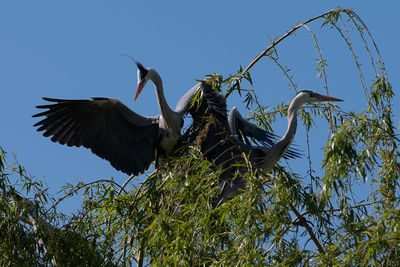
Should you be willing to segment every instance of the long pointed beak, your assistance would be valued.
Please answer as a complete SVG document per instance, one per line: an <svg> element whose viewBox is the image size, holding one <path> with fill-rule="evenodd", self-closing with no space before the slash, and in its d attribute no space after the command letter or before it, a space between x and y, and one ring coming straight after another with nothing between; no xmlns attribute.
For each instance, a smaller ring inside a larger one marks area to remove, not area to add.
<svg viewBox="0 0 400 267"><path fill-rule="evenodd" d="M344 100L328 96L318 94L317 96L316 94L316 98L317 98L322 101L342 101Z"/></svg>
<svg viewBox="0 0 400 267"><path fill-rule="evenodd" d="M139 83L137 89L135 96L134 101L135 102L137 98L143 89L144 85L143 87L143 83Z"/></svg>

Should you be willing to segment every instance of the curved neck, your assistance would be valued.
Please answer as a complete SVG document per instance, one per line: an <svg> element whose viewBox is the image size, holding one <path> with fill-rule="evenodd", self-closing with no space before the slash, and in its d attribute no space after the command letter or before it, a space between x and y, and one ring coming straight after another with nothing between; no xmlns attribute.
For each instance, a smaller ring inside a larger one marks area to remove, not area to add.
<svg viewBox="0 0 400 267"><path fill-rule="evenodd" d="M149 79L152 80L155 86L158 104L161 115L165 118L169 118L170 116L173 112L169 106L165 98L163 88L162 80L160 76L155 70L151 69L150 68L149 73L150 74Z"/></svg>
<svg viewBox="0 0 400 267"><path fill-rule="evenodd" d="M282 140L289 145L292 141L295 135L297 127L297 111L299 107L300 107L302 103L294 101L297 99L294 99L289 106L288 111L288 116L287 114L288 122L288 126L286 132L282 138L281 140Z"/></svg>
<svg viewBox="0 0 400 267"><path fill-rule="evenodd" d="M297 111L304 102L303 96L297 95L291 102L288 109L288 116L287 114L288 122L288 126L286 131L283 137L275 144L270 148L273 148L277 153L279 158L284 154L290 145L295 135L297 127Z"/></svg>

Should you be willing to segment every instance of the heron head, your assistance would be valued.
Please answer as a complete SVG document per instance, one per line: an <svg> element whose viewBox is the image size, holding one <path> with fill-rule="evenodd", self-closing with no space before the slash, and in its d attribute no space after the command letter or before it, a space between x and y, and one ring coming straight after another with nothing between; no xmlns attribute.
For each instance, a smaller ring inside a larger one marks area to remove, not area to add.
<svg viewBox="0 0 400 267"><path fill-rule="evenodd" d="M304 100L304 102L316 102L333 101L342 101L344 100L340 99L324 95L322 95L310 90L303 90L299 92L298 91L298 96L302 97Z"/></svg>
<svg viewBox="0 0 400 267"><path fill-rule="evenodd" d="M143 67L143 65L137 61L135 61L136 64L138 68L137 74L138 78L138 85L135 96L134 100L135 102L137 98L143 89L149 79L149 70Z"/></svg>

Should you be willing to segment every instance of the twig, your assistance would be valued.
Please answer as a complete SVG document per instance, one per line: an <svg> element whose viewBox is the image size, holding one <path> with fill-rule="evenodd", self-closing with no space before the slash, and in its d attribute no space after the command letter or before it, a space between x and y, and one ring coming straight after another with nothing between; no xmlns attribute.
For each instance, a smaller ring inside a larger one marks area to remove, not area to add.
<svg viewBox="0 0 400 267"><path fill-rule="evenodd" d="M68 197L69 197L78 191L82 189L97 183L106 182L113 184L120 188L120 189L119 193L122 189L125 193L127 193L126 190L117 183L115 181L111 180L104 179L100 179L86 184L78 185L78 187L74 188L64 196L57 200L59 201L55 202L48 210L50 210L57 206L59 203Z"/></svg>
<svg viewBox="0 0 400 267"><path fill-rule="evenodd" d="M323 248L313 232L312 228L310 227L308 223L295 207L294 207L292 203L289 202L289 206L290 208L296 216L299 222L299 225L305 227L312 240L316 246L320 254L325 254L325 252ZM272 175L267 175L267 174L261 171L259 172L271 182L274 182L274 178L273 180L270 176Z"/></svg>
<svg viewBox="0 0 400 267"><path fill-rule="evenodd" d="M322 17L329 15L333 10L330 11L322 14L313 18L309 19L298 25L294 27L281 37L277 40L273 41L271 45L261 53L255 57L252 61L242 72L236 80L235 82L228 91L229 91L234 87L237 85L237 84L252 67L263 57L273 48L283 40L304 25L309 23Z"/></svg>
<svg viewBox="0 0 400 267"><path fill-rule="evenodd" d="M313 231L307 222L304 218L298 211L290 202L289 205L289 206L298 219L301 226L305 227L312 240L316 246L320 254L325 254L325 252L322 246L321 245L313 232Z"/></svg>
<svg viewBox="0 0 400 267"><path fill-rule="evenodd" d="M144 256L144 245L143 247L144 243L143 245L141 241L140 244L141 242L137 256L137 265L138 267L142 267L143 266Z"/></svg>
<svg viewBox="0 0 400 267"><path fill-rule="evenodd" d="M297 94L297 85L295 84L294 83L292 79L288 74L288 71L290 70L286 70L278 61L278 58L272 57L271 58L277 65L282 71L289 82L291 86Z"/></svg>
<svg viewBox="0 0 400 267"><path fill-rule="evenodd" d="M345 207L345 209L356 209L364 207L371 206L377 204L384 203L384 201L382 200L379 200L375 201L367 203L355 205L353 206ZM344 209L337 209L323 210L320 212L327 213L339 212L343 210ZM308 210L301 213L301 217L302 216L312 213L310 212L312 211ZM394 199L399 201L400 197L398 197Z"/></svg>
<svg viewBox="0 0 400 267"><path fill-rule="evenodd" d="M347 45L352 54L353 57L358 71L359 73L361 83L364 90L365 96L367 101L370 106L372 106L370 99L368 96L368 91L365 80L363 74L361 70L361 66L358 60L352 45L349 34L346 27L345 28L345 23L341 20L346 32L347 38L341 29L335 24L337 23L331 23L337 30L340 34Z"/></svg>
<svg viewBox="0 0 400 267"><path fill-rule="evenodd" d="M125 186L131 181L135 178L136 178L139 176L131 175L124 183L120 189L117 195L120 195L122 192L123 190L126 194L127 192L125 190Z"/></svg>
<svg viewBox="0 0 400 267"><path fill-rule="evenodd" d="M303 25L303 27L307 29L313 39L314 45L318 53L320 62L320 66L321 68L320 73L322 73L324 81L324 87L327 95L329 95L328 86L327 76L325 68L325 64L317 39L315 35L312 31L307 25ZM312 172L312 167L311 154L309 136L309 128L307 127L304 129L306 130L307 150L308 151L307 156L309 167L309 173L311 181L311 190L313 190L314 183L314 178ZM331 111L331 109L329 109L329 117L331 128L332 128L333 115ZM331 103L328 102L329 107L331 107ZM328 134L328 140L329 138L329 132Z"/></svg>
<svg viewBox="0 0 400 267"><path fill-rule="evenodd" d="M351 11L350 14L348 12L349 17L354 21L354 17L359 21L368 34L373 44L378 57L378 61L380 65L381 69L382 72L384 77L387 77L387 75L384 63L379 50L377 46L373 37L368 28L364 22L358 15L358 14L353 11Z"/></svg>

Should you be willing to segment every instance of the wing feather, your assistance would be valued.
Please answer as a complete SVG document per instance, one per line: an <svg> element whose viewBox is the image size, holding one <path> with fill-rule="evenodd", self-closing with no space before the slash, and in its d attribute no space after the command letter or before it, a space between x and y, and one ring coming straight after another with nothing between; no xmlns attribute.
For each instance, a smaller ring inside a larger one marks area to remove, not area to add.
<svg viewBox="0 0 400 267"><path fill-rule="evenodd" d="M198 118L205 115L207 109L210 109L212 114L221 120L225 116L226 118L226 103L225 99L221 94L212 88L212 86L206 81L210 78L206 78L206 80L202 81L197 84L188 91L181 97L176 106L175 111L183 117L186 113L190 113L193 118ZM203 94L203 99L199 99L201 103L193 103L194 99L201 89L201 91Z"/></svg>
<svg viewBox="0 0 400 267"><path fill-rule="evenodd" d="M258 127L243 118L237 109L234 107L230 112L228 119L229 127L232 134L238 138L247 145L251 145L250 139L256 144L261 145L267 147L271 147L278 140L278 136L272 133ZM301 153L297 150L293 148L290 148L284 153L283 158L287 159L290 158L296 158L301 157Z"/></svg>
<svg viewBox="0 0 400 267"><path fill-rule="evenodd" d="M144 172L150 165L154 161L158 144L159 134L158 117L143 117L132 111L118 100L105 98L94 98L91 100L69 100L46 98L43 99L53 104L36 106L40 109L46 110L32 116L44 118L33 125L43 132L43 136L50 137L52 141L69 146L83 146L90 149L95 154L104 159L109 161L113 167L130 175L137 175Z"/></svg>
<svg viewBox="0 0 400 267"><path fill-rule="evenodd" d="M194 98L201 87L202 82L201 84L201 82L197 84L185 93L180 99L177 104L175 108L175 111L183 117L192 107L191 106L193 98Z"/></svg>

